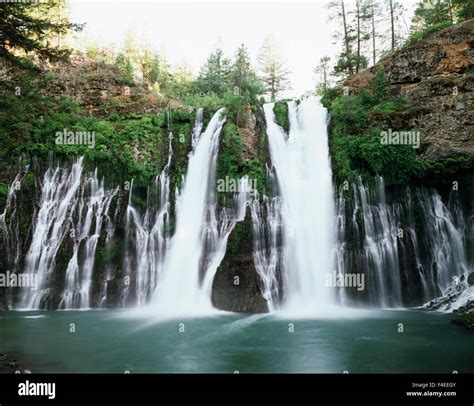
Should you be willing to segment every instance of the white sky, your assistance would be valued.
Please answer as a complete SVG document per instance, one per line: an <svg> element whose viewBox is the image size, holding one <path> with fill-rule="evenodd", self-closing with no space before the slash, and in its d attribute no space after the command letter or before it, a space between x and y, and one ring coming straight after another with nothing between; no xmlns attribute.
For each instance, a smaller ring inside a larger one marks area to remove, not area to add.
<svg viewBox="0 0 474 406"><path fill-rule="evenodd" d="M236 48L243 42L248 47L252 60L255 66L259 47L267 35L273 35L281 45L291 73L292 91L287 95L298 96L306 91L314 89L315 81L313 70L322 56L327 55L331 57L333 62L340 49L339 45L334 44L333 34L335 30L335 24L328 21L328 11L325 6L327 0L299 2L252 2L248 1L232 2L228 1L212 2L165 2L157 0L144 2L71 0L71 17L74 22L86 23L84 35L99 42L114 43L120 45L128 28L134 26L138 34L147 40L154 49L165 49L169 62L175 64L186 61L196 73L208 56L219 38L221 46L228 57L232 57Z"/></svg>

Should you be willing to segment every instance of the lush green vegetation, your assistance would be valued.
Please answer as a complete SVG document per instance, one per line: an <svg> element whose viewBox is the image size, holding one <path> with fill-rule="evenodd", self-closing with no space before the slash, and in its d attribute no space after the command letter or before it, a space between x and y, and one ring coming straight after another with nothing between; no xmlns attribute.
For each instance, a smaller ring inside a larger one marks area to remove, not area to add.
<svg viewBox="0 0 474 406"><path fill-rule="evenodd" d="M474 17L474 3L470 0L420 0L417 5L412 21L411 34L407 42L410 44L422 39L434 32L448 27L454 24L465 21Z"/></svg>
<svg viewBox="0 0 474 406"><path fill-rule="evenodd" d="M173 142L176 155L180 157L189 151L189 134L194 114L184 111L171 114L169 124L166 110L160 115L149 114L120 116L114 112L107 117L96 117L88 115L81 107L66 97L55 99L42 95L40 89L45 80L29 81L23 76L16 82L21 90L19 97L5 88L0 89L2 108L0 130L1 157L3 164L13 163L20 155L45 161L50 151L55 151L57 158L66 160L83 155L87 164L91 167L98 165L102 173L107 175L107 181L120 184L134 178L137 185L149 183L164 166L167 158L168 142L168 133L171 129L175 135L184 134L184 137L176 137ZM69 132L94 134L93 143L71 144L57 144L57 135Z"/></svg>
<svg viewBox="0 0 474 406"><path fill-rule="evenodd" d="M50 39L66 35L68 31L81 28L64 19L48 20L47 14L37 14L40 8L21 4L15 16L31 29L31 35L22 31L23 24L16 27L6 20L2 24L11 29L9 40L12 46L2 48L2 52L7 52L1 66L7 73L6 80L0 84L0 157L4 166L12 164L21 156L46 163L51 150L57 159L67 161L83 155L89 168L97 166L108 182L122 185L133 178L136 189L150 184L166 163L168 152L168 134L172 133L173 158L171 165L171 191L181 184L191 147L191 133L197 107L204 108L204 124L219 108L225 107L227 122L222 138L222 145L218 168L220 177L240 178L245 175L256 180L260 191L264 188L265 156L246 158L243 138L244 128L259 108L258 96L266 91L252 66L246 47L242 44L237 50L233 59L226 58L218 47L213 51L195 79L185 66L176 67L172 73L164 55L153 51L137 40L132 32L128 33L123 47L116 56L105 48L90 46L82 57L88 57L74 82L77 88L67 92L51 94L48 89L57 86L59 78L57 73L42 71L36 65L34 75L29 69L35 55L39 55L50 61L65 57L72 51L51 45L52 41L41 42L35 37L40 34ZM90 80L118 86L129 86L135 94L156 96L163 107L160 114L137 114L127 98L109 97L93 102L92 109L72 100L71 96ZM57 143L57 135L71 133L94 134L93 143ZM45 9L61 12L62 2L58 1ZM17 4L3 6L2 13L6 11ZM171 109L167 108L168 103L178 106ZM88 68L96 64L97 70Z"/></svg>
<svg viewBox="0 0 474 406"><path fill-rule="evenodd" d="M237 254L242 251L242 245L243 243L252 241L252 231L251 227L248 222L237 222L229 238L227 245L227 253L232 255Z"/></svg>
<svg viewBox="0 0 474 406"><path fill-rule="evenodd" d="M279 101L275 102L273 110L275 115L276 122L288 133L289 131L289 123L288 110L288 106L287 102L283 101Z"/></svg>
<svg viewBox="0 0 474 406"><path fill-rule="evenodd" d="M403 1L399 0L360 0L353 2L341 0L333 0L327 4L330 19L334 21L337 27L334 33L334 37L340 47L339 54L333 62L329 56L323 56L314 70L318 78L315 91L319 96L329 88L334 79L341 80L374 65L398 49L412 45L435 32L450 26L474 18L474 2L470 0L418 0L409 26L405 23L404 15L407 9Z"/></svg>
<svg viewBox="0 0 474 406"><path fill-rule="evenodd" d="M405 45L410 46L426 38L432 34L433 33L439 31L448 27L452 25L453 24L449 21L446 21L442 22L431 25L426 28L413 32L407 40Z"/></svg>
<svg viewBox="0 0 474 406"><path fill-rule="evenodd" d="M369 182L376 173L384 177L386 184L401 185L422 180L426 181L449 182L457 175L468 172L474 166L474 156L465 156L430 162L420 159L413 145L389 145L382 143L382 132L389 130L379 124L385 122L390 122L390 116L396 116L403 111L414 108L414 106L408 106L402 98L391 96L388 92L388 85L384 78L382 71L378 71L372 82L371 89L359 88L356 94L343 95L341 88L330 88L325 91L321 100L331 113L331 128L330 147L334 174L339 183L348 180L353 180L360 176Z"/></svg>
<svg viewBox="0 0 474 406"><path fill-rule="evenodd" d="M334 173L339 181L352 180L358 176L370 178L377 174L384 176L387 184L404 184L413 176L418 175L423 168L422 162L418 159L414 148L409 145L385 145L381 143L381 128L370 125L369 117L374 114L384 116L392 114L405 105L404 99L390 97L387 93L388 86L381 71L378 71L373 81L371 91L361 88L356 95L342 95L334 89L330 89L323 95L322 102L329 108L332 119L332 135L330 139L330 147L332 156Z"/></svg>

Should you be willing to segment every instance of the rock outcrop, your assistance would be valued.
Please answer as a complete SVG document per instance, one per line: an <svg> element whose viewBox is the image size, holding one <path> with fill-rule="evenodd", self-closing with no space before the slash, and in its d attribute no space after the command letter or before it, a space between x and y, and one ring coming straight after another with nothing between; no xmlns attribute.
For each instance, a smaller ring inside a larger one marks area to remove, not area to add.
<svg viewBox="0 0 474 406"><path fill-rule="evenodd" d="M215 307L222 310L244 313L263 313L268 312L268 307L266 302L261 293L259 286L259 278L255 267L253 258L252 231L251 217L248 207L246 216L242 223L238 223L229 236L227 252L216 272L213 283L212 292L212 302Z"/></svg>
<svg viewBox="0 0 474 406"><path fill-rule="evenodd" d="M67 95L92 116L106 116L112 113L116 113L120 115L135 114L160 114L165 108L172 111L190 109L175 100L167 100L159 94L152 92L145 86L135 83L128 83L122 80L118 71L111 65L100 63L86 57L76 55L72 55L67 63L58 63L48 66L49 81L45 89L45 94L58 98Z"/></svg>
<svg viewBox="0 0 474 406"><path fill-rule="evenodd" d="M474 19L464 23L442 30L411 46L398 50L381 61L371 68L347 79L344 84L353 90L362 87L370 88L370 84L377 70L381 69L391 88L391 92L404 98L408 103L405 109L400 110L400 114L392 117L392 122L384 124L394 131L420 131L420 157L427 161L436 161L451 157L468 156L474 154Z"/></svg>

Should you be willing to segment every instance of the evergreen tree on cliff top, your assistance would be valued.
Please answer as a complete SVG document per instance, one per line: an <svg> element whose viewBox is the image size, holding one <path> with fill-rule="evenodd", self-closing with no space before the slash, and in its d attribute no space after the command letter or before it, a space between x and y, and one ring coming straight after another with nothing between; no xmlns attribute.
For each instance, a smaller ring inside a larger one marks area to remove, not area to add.
<svg viewBox="0 0 474 406"><path fill-rule="evenodd" d="M258 60L262 74L261 73L261 78L264 84L265 89L270 96L270 99L273 100L285 90L289 89L290 87L289 77L290 71L287 67L280 50L275 40L271 37L267 37L264 41L258 56Z"/></svg>
<svg viewBox="0 0 474 406"><path fill-rule="evenodd" d="M19 67L23 69L38 69L41 64L46 61L53 61L66 58L70 54L68 50L58 46L62 37L72 30L79 30L81 26L70 22L61 12L65 2L61 0L53 0L53 1L33 3L0 3L0 60L6 65Z"/></svg>
<svg viewBox="0 0 474 406"><path fill-rule="evenodd" d="M223 96L227 89L230 70L230 63L229 59L225 58L223 51L218 45L208 58L205 64L201 68L197 79L195 85L198 91L205 93L214 93L219 96Z"/></svg>
<svg viewBox="0 0 474 406"><path fill-rule="evenodd" d="M248 95L253 96L264 92L263 86L251 65L250 60L246 46L243 43L237 50L235 54L235 58L230 71L230 84L241 96L248 92Z"/></svg>

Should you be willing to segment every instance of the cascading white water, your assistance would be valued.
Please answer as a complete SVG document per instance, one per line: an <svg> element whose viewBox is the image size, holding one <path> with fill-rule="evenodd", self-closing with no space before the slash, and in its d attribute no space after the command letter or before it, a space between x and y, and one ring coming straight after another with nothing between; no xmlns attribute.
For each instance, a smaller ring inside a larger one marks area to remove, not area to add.
<svg viewBox="0 0 474 406"><path fill-rule="evenodd" d="M373 191L359 179L346 198L341 190L337 204L338 250L336 268L340 274L350 273L354 267L365 273L365 283L367 292L363 301L377 307L401 307L422 303L446 293L451 286L453 279L467 274L469 268L465 255L461 229L464 222L459 207L453 207L453 211L457 212L461 226L456 227L451 213L435 190L419 188L413 193L407 188L404 192L402 201L393 198L389 203L385 196L385 186L382 177L376 177ZM340 300L346 303L353 303L347 290L343 288L340 291ZM346 203L351 207L346 211ZM418 217L415 222L415 209Z"/></svg>
<svg viewBox="0 0 474 406"><path fill-rule="evenodd" d="M112 217L106 214L106 222L105 231L106 235L105 240L105 253L107 258L111 258L112 252L113 240L116 228L116 223L118 223L118 215L120 211L120 198L119 196L116 206L114 215ZM105 274L101 282L101 289L98 303L99 307L107 307L108 293L109 282L113 279L114 275L114 267L110 260L105 263Z"/></svg>
<svg viewBox="0 0 474 406"><path fill-rule="evenodd" d="M211 202L208 207L208 220L204 227L202 240L206 250L205 254L202 258L201 267L204 271L204 275L201 289L206 301L211 298L212 290L212 285L215 274L225 255L229 236L237 222L244 220L250 192L249 180L247 176L239 180L238 187L239 193L233 196L233 203L232 207L221 207L218 214L216 201L211 193Z"/></svg>
<svg viewBox="0 0 474 406"><path fill-rule="evenodd" d="M270 198L263 196L262 201L255 199L250 203L252 220L253 238L254 245L253 252L255 268L259 276L262 295L268 303L268 307L270 312L278 310L280 302L280 280L279 276L281 271L280 261L281 255L279 244L279 238L281 234L281 197L277 196Z"/></svg>
<svg viewBox="0 0 474 406"><path fill-rule="evenodd" d="M77 207L77 216L78 222L74 228L74 234L69 236L74 239L73 253L66 270L65 287L58 308L69 309L77 308L86 309L91 307L91 303L90 296L95 259L96 250L101 231L104 218L107 218L109 209L112 199L117 193L118 189L107 191L104 186L104 180L99 181L97 175L97 168L82 184L81 197ZM82 248L84 258L81 264L79 262L79 253Z"/></svg>
<svg viewBox="0 0 474 406"><path fill-rule="evenodd" d="M191 314L212 309L210 297L202 288L200 277L200 263L203 252L202 251L203 226L206 217L208 198L210 191L209 178L215 171L215 166L219 143L219 135L225 121L224 110L222 109L215 113L208 125L205 132L201 134L194 134L195 146L189 160L187 174L182 191L176 201L176 228L165 257L164 269L154 295L153 306L158 313L171 314ZM194 130L200 132L200 128L196 125Z"/></svg>
<svg viewBox="0 0 474 406"><path fill-rule="evenodd" d="M20 189L23 178L28 170L28 166L24 174L20 173L17 174L12 182L9 186L4 210L0 215L0 230L3 235L3 239L6 249L8 265L13 272L17 272L20 260L20 255L21 245L19 235L18 214L16 204L16 192Z"/></svg>
<svg viewBox="0 0 474 406"><path fill-rule="evenodd" d="M285 309L299 313L322 313L335 302L335 289L327 286L327 275L333 272L333 222L334 208L331 173L328 148L327 129L327 111L317 100L304 100L298 105L294 102L288 103L290 124L290 130L288 136L276 122L272 103L264 106L271 157L275 169L282 201L282 214L284 227L283 238Z"/></svg>
<svg viewBox="0 0 474 406"><path fill-rule="evenodd" d="M169 198L170 186L169 170L173 153L172 148L172 136L170 132L167 163L161 173L156 179L156 185L152 192L149 188L146 214L142 218L138 210L133 206L131 198L133 191L132 187L130 191L130 197L126 212L127 248L125 255L124 266L126 275L130 276L135 275L135 304L140 305L147 304L155 289L163 266L166 251L169 241L169 229L168 231L170 204ZM123 303L128 297L123 297Z"/></svg>
<svg viewBox="0 0 474 406"><path fill-rule="evenodd" d="M39 204L40 208L37 217L30 247L26 256L25 265L25 272L35 276L36 283L34 287L28 287L23 294L23 298L19 307L23 308L36 309L43 305L42 301L48 301L52 284L50 279L54 272L56 254L68 229L71 216L77 202L75 196L81 182L82 166L83 159L81 156L73 165L70 172L59 167L55 169L50 168L46 171L43 182L41 199Z"/></svg>
<svg viewBox="0 0 474 406"><path fill-rule="evenodd" d="M443 203L439 194L435 192L429 193L425 190L419 190L418 195L423 211L425 222L430 225L429 236L429 247L432 259L431 268L435 273L436 282L443 295L451 285L454 277L458 277L467 272L469 268L466 259L461 232L454 226L452 216L448 209Z"/></svg>
<svg viewBox="0 0 474 406"><path fill-rule="evenodd" d="M382 183L376 187L379 192L379 204L371 206L369 204L368 189L364 187L359 179L358 189L359 190L365 235L364 246L367 264L371 272L375 272L376 276L378 297L380 298L380 305L384 307L401 305L401 291L398 258L397 233L398 227L396 222L389 214L385 200L384 187L382 177L375 180ZM376 218L380 223L380 233L377 233L375 222Z"/></svg>

